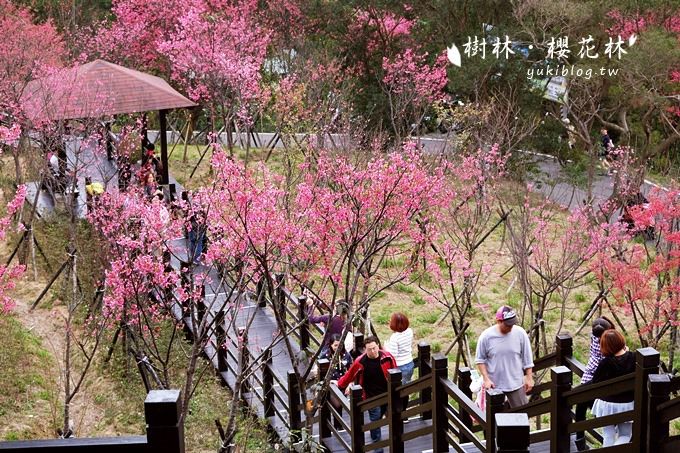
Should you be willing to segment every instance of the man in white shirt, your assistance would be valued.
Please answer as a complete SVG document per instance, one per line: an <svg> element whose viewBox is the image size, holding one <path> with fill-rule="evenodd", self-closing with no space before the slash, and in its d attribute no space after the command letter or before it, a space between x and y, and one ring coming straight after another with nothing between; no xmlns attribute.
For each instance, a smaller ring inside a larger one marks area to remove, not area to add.
<svg viewBox="0 0 680 453"><path fill-rule="evenodd" d="M527 333L521 326L517 326L517 317L515 311L510 307L501 305L496 314L496 325L487 328L480 336L477 346L475 361L483 378L484 385L483 389L495 388L504 392L510 407L517 407L528 403L527 393L531 391L534 385L532 369L534 367L531 348Z"/></svg>

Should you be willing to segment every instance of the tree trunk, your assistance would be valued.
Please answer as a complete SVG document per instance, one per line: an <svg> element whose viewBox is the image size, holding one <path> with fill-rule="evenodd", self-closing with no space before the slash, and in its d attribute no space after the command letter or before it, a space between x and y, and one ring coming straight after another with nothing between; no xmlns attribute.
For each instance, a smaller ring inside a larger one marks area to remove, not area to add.
<svg viewBox="0 0 680 453"><path fill-rule="evenodd" d="M595 149L591 146L589 149L589 159L590 161L588 166L587 179L587 203L592 203L592 190L594 182L595 176L595 169L597 165L597 161Z"/></svg>
<svg viewBox="0 0 680 453"><path fill-rule="evenodd" d="M21 164L19 151L19 147L12 147L12 153L15 165L16 181L17 186L23 184L23 178Z"/></svg>

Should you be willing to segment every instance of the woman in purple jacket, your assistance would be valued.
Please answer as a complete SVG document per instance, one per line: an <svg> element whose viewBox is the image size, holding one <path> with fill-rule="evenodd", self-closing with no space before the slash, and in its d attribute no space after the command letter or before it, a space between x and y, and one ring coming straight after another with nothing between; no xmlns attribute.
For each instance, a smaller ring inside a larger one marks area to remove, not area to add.
<svg viewBox="0 0 680 453"><path fill-rule="evenodd" d="M316 316L308 315L309 322L315 324L324 324L325 328L324 336L321 346L321 350L320 357L324 356L331 342L331 337L334 335L342 335L346 327L349 313L349 308L347 304L343 299L336 302L335 314L333 315L328 314Z"/></svg>

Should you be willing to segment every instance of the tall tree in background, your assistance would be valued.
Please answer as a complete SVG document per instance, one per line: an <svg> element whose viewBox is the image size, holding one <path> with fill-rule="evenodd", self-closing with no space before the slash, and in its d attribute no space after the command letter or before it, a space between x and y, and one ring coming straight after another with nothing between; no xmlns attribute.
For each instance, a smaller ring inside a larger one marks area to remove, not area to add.
<svg viewBox="0 0 680 453"><path fill-rule="evenodd" d="M221 122L227 135L227 147L233 152L232 133L243 129L246 133L251 131L256 117L267 101L269 93L261 87L261 72L270 38L270 32L258 19L258 2L253 0L241 0L236 2L195 0L187 3L175 29L166 40L159 43L159 51L167 56L172 66L171 70L172 78L182 86L193 100L205 105L208 109L214 132L218 132L217 121Z"/></svg>
<svg viewBox="0 0 680 453"><path fill-rule="evenodd" d="M61 36L50 20L42 24L36 24L29 10L15 6L10 0L0 0L0 121L5 121L4 115L24 125L24 116L21 106L21 97L28 82L45 74L55 68L60 68L65 62L66 50ZM20 146L11 147L15 165L16 181L19 185L23 180L23 172L20 158L22 146Z"/></svg>

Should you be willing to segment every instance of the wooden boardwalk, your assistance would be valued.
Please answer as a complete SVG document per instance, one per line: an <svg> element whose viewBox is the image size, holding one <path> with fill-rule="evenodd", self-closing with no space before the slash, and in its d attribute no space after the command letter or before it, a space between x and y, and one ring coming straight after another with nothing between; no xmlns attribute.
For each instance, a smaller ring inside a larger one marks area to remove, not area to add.
<svg viewBox="0 0 680 453"><path fill-rule="evenodd" d="M283 341L277 341L278 331L275 318L271 310L258 305L251 293L241 294L235 319L225 320L221 327L226 331L226 370L219 370L217 347L217 337L214 331L205 349L205 355L211 362L224 383L233 392L239 370L239 329L250 323L247 338L247 349L251 358L255 358L261 355L263 351L271 346L271 362L273 370L274 404L275 416L265 417L262 391L263 372L261 367L254 370L254 379L258 385L250 385L250 392L245 393L244 398L254 414L261 418L267 418L272 428L285 443L289 436L289 426L284 422L288 417L286 395L288 391L287 373L291 368L291 362L288 351ZM224 307L227 296L232 292L225 284L215 269L202 266L195 266L193 274L200 275L207 273L205 284L205 303L208 316L214 317L219 309ZM178 270L182 262L187 262L187 242L183 239L176 239L170 244L173 251L172 265ZM182 318L182 308L176 304L173 310L176 318ZM191 320L187 316L183 320L186 326L191 326ZM299 353L299 347L293 343L295 353Z"/></svg>
<svg viewBox="0 0 680 453"><path fill-rule="evenodd" d="M285 444L291 437L291 415L289 407L296 402L291 400L289 392L292 369L290 357L284 342L280 340L276 319L270 305L260 306L253 293L239 295L239 303L235 318L225 322L221 327L226 331L226 346L223 365L219 363L217 345L219 340L214 332L205 348L205 356L209 359L226 386L233 392L240 369L239 361L240 339L243 333L238 330L250 322L247 338L247 350L251 361L261 357L266 349L271 348L269 366L258 366L254 371L244 398L253 414L268 421L272 430ZM409 418L403 425L404 452L430 452L433 447L432 435L424 431L432 432L432 419L422 419L421 414ZM224 285L215 269L195 265L194 275L207 275L205 282L205 304L207 316L214 317L219 309L225 306L226 299L232 291ZM329 452L347 452L352 442L351 433L339 426L330 437L319 440L319 413L312 422L312 435L317 442L321 442ZM187 258L187 245L184 239L177 239L170 244L173 251L172 265L178 269ZM265 382L267 378L265 370L270 372L272 406L269 417L265 412ZM481 452L479 448L470 443L462 443L455 448L451 446L449 451ZM531 445L531 453L549 452L549 442L543 441ZM367 430L363 435L366 452L371 450L371 440ZM342 414L343 424L347 427L351 426L350 414L345 409ZM389 426L382 426L382 439L389 439ZM178 319L182 317L182 309L176 304L173 312ZM294 355L301 353L297 342L292 342ZM298 410L301 425L305 426L304 411ZM363 425L369 424L367 412L363 412ZM187 326L191 325L190 319L185 317L184 321ZM577 451L572 440L571 451ZM389 445L383 451L390 452Z"/></svg>

